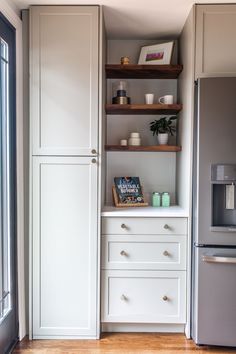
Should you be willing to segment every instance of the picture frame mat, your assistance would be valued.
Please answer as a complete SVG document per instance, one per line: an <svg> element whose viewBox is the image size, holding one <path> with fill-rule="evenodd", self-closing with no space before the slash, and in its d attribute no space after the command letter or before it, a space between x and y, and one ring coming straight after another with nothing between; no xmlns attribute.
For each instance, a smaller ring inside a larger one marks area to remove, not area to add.
<svg viewBox="0 0 236 354"><path fill-rule="evenodd" d="M138 64L141 65L169 65L171 62L173 55L175 41L170 41L168 42L160 43L148 46L145 46L141 47L141 49ZM162 59L155 59L148 61L146 59L147 55L151 53L153 53L153 55L160 53L161 49L164 53Z"/></svg>

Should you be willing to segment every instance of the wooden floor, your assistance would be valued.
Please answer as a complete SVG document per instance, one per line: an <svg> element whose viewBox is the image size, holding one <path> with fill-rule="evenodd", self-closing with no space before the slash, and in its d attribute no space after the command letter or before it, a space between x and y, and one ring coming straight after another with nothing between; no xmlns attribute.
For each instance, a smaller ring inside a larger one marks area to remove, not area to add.
<svg viewBox="0 0 236 354"><path fill-rule="evenodd" d="M120 333L103 333L101 340L63 340L39 340L29 341L28 339L24 339L16 348L13 353L18 354L26 354L30 353L37 354L99 354L161 354L187 354L224 353L236 353L236 349L222 348L197 347L191 340L187 340L182 334L162 334Z"/></svg>

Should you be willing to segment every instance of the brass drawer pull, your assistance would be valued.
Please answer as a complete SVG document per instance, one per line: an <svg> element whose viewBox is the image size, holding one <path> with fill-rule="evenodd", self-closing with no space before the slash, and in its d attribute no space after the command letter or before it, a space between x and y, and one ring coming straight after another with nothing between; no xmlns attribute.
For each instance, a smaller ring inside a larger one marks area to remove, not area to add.
<svg viewBox="0 0 236 354"><path fill-rule="evenodd" d="M123 249L120 253L121 256L128 256L128 255Z"/></svg>
<svg viewBox="0 0 236 354"><path fill-rule="evenodd" d="M127 301L128 299L123 293L121 296L121 300L123 301Z"/></svg>
<svg viewBox="0 0 236 354"><path fill-rule="evenodd" d="M164 257L165 256L170 256L169 252L166 250L163 252Z"/></svg>
<svg viewBox="0 0 236 354"><path fill-rule="evenodd" d="M165 297L164 295L162 299L164 300L162 301L167 301L168 299L169 298L165 295Z"/></svg>

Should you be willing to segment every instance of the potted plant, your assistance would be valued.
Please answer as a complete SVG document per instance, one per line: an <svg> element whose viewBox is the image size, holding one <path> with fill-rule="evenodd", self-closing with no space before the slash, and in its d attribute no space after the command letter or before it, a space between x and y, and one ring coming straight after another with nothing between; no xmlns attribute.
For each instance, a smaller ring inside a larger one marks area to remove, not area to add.
<svg viewBox="0 0 236 354"><path fill-rule="evenodd" d="M173 117L165 117L158 119L160 120L155 120L150 123L150 129L153 133L153 137L155 135L157 135L158 141L160 145L165 145L169 142L168 141L169 134L173 136L176 131L176 128L174 124L173 126L173 122L179 117L175 116L171 116Z"/></svg>

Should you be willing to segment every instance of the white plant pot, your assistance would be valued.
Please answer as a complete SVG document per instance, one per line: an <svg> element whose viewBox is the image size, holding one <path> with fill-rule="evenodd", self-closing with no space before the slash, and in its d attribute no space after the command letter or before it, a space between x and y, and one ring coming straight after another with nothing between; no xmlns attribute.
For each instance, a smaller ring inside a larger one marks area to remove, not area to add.
<svg viewBox="0 0 236 354"><path fill-rule="evenodd" d="M158 139L158 143L161 145L167 145L168 141L168 137L169 137L168 133L161 133L161 134L159 133L157 137Z"/></svg>

